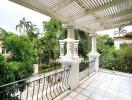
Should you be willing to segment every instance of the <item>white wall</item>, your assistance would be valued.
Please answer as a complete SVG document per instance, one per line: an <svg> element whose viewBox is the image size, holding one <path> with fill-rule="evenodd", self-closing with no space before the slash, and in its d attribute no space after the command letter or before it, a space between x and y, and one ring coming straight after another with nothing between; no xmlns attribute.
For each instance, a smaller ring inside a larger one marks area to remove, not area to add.
<svg viewBox="0 0 132 100"><path fill-rule="evenodd" d="M116 49L120 49L120 44L127 43L127 44L132 43L132 40L115 40L114 43L114 47L115 45Z"/></svg>

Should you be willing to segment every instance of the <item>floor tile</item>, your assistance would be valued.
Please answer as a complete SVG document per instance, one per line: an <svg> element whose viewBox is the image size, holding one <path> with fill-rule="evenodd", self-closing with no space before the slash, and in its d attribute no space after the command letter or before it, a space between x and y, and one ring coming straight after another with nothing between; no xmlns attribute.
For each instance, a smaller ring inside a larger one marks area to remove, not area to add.
<svg viewBox="0 0 132 100"><path fill-rule="evenodd" d="M74 92L70 93L69 96L67 96L65 100L132 100L132 84L131 86L132 82L132 78L128 78L126 75L126 77L108 73L98 72L99 73L95 76L97 77L92 78L87 80L83 83L76 89L75 88ZM124 73L119 73L122 74Z"/></svg>
<svg viewBox="0 0 132 100"><path fill-rule="evenodd" d="M80 94L75 98L73 99L76 100L87 100L88 98L88 97L81 94Z"/></svg>
<svg viewBox="0 0 132 100"><path fill-rule="evenodd" d="M73 91L73 93L72 91L69 95L74 98L76 96L80 93L78 92Z"/></svg>

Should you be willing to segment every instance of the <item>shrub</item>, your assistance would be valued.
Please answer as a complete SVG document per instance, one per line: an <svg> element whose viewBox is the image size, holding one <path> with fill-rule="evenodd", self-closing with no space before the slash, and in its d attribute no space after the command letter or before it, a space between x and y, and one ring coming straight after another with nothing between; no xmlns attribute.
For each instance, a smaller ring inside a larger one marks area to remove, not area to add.
<svg viewBox="0 0 132 100"><path fill-rule="evenodd" d="M7 84L7 83L15 81L15 76L12 71L12 70L8 65L8 64L5 59L4 56L3 57L0 53L0 85Z"/></svg>

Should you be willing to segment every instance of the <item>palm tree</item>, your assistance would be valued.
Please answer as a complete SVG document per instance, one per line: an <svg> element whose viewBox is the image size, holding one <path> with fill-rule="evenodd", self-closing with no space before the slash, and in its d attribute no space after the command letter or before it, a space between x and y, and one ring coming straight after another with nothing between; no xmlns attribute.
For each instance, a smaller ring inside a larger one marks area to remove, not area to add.
<svg viewBox="0 0 132 100"><path fill-rule="evenodd" d="M39 30L36 25L32 24L32 22L28 21L26 22L27 26L27 35L28 35L30 39L37 38L39 34Z"/></svg>
<svg viewBox="0 0 132 100"><path fill-rule="evenodd" d="M26 30L27 27L25 18L22 18L22 20L20 20L18 25L16 26L16 30L19 30L20 34L21 34L27 31Z"/></svg>
<svg viewBox="0 0 132 100"><path fill-rule="evenodd" d="M7 33L6 30L5 30L2 28L0 28L0 40L3 40L5 37Z"/></svg>
<svg viewBox="0 0 132 100"><path fill-rule="evenodd" d="M22 20L21 19L19 23L16 27L16 30L19 30L20 34L22 34L26 33L26 36L27 34L31 41L32 40L34 39L32 38L37 38L39 34L39 29L35 26L37 25L35 25L30 21L26 21L26 20L24 17Z"/></svg>

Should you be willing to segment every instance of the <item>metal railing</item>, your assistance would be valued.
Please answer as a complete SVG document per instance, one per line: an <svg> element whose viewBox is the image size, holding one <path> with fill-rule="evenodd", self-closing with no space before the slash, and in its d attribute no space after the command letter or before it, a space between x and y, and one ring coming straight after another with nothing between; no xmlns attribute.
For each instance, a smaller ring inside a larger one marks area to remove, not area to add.
<svg viewBox="0 0 132 100"><path fill-rule="evenodd" d="M86 60L82 61L81 62L79 65L79 76L80 80L82 80L93 72L94 71L89 71L89 67L91 66L95 66L94 65L96 59L91 60L93 61Z"/></svg>
<svg viewBox="0 0 132 100"><path fill-rule="evenodd" d="M117 58L100 58L99 64L100 62L100 68L112 70L114 72L115 71L119 72L132 73L132 60Z"/></svg>
<svg viewBox="0 0 132 100"><path fill-rule="evenodd" d="M14 82L4 85L0 86L0 100L52 100L64 92L70 89L70 87L68 83L70 71L70 67L69 67L62 69L59 71L58 72L47 75L43 75L43 77L35 79L36 78L25 79L18 81Z"/></svg>

